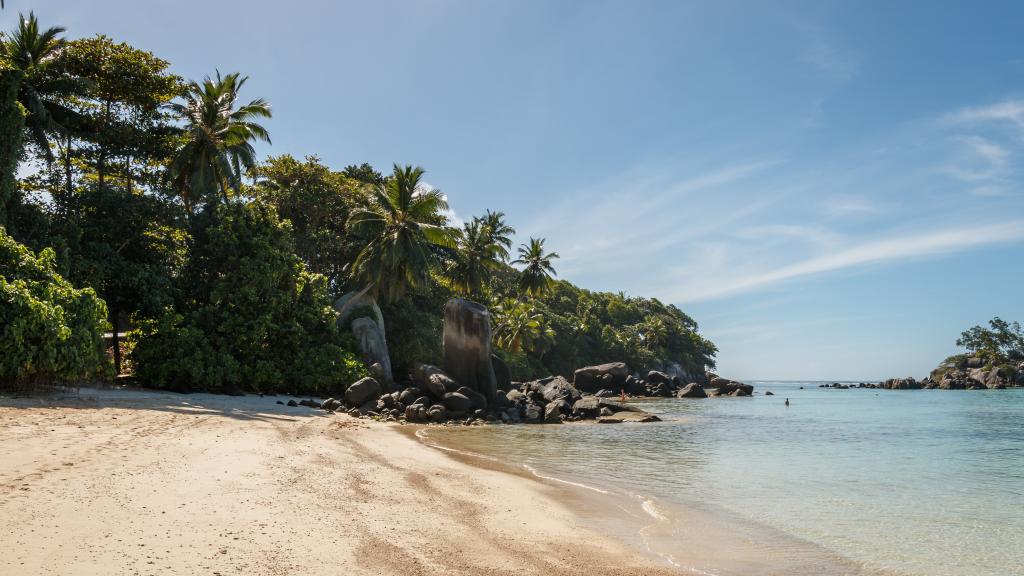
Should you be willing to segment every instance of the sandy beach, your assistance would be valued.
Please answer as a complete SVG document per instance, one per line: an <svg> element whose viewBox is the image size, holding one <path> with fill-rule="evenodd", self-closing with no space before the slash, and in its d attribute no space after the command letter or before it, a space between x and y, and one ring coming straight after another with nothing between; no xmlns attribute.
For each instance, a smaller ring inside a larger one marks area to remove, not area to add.
<svg viewBox="0 0 1024 576"><path fill-rule="evenodd" d="M279 405L274 398L163 394L155 392L82 389L79 394L43 399L0 399L0 550L0 572L6 575L193 574L425 574L675 574L657 560L600 533L566 504L575 498L561 488L510 473L473 466L417 442L398 427Z"/></svg>

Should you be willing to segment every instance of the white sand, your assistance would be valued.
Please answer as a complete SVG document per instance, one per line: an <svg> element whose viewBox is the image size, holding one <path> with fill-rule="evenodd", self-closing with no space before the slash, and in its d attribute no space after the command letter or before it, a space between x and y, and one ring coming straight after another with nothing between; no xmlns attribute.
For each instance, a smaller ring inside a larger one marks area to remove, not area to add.
<svg viewBox="0 0 1024 576"><path fill-rule="evenodd" d="M0 398L0 574L7 576L50 574L71 575L139 574L274 575L580 574L671 574L666 566L594 531L594 525L568 508L574 500L556 487L504 472L475 467L424 446L392 426L276 404L277 398L161 394L153 392L84 390L77 396L41 400Z"/></svg>

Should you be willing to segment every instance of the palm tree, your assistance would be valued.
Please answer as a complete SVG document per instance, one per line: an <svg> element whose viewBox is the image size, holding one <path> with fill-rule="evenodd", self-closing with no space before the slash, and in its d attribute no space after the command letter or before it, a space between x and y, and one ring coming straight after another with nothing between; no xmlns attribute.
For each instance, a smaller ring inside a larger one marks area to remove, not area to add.
<svg viewBox="0 0 1024 576"><path fill-rule="evenodd" d="M494 305L491 310L495 325L494 336L496 347L512 353L540 351L554 338L555 332L548 325L543 315L539 313L532 305L511 299L506 299Z"/></svg>
<svg viewBox="0 0 1024 576"><path fill-rule="evenodd" d="M491 270L498 268L507 250L500 241L495 239L492 228L487 224L486 218L475 218L470 222L465 224L463 229L458 233L457 246L447 270L453 289L460 294L471 296L479 296L482 292L484 284Z"/></svg>
<svg viewBox="0 0 1024 576"><path fill-rule="evenodd" d="M456 232L447 226L443 212L448 209L443 193L435 189L425 189L420 183L424 170L419 167L406 166L402 168L395 164L392 175L385 183L374 188L369 207L355 212L349 218L348 229L353 233L370 239L353 264L353 279L365 286L359 294L372 293L393 302L409 288L426 283L430 277L430 265L436 259L436 247L452 249L456 246Z"/></svg>
<svg viewBox="0 0 1024 576"><path fill-rule="evenodd" d="M519 282L520 290L525 294L531 296L540 296L549 287L552 280L552 276L556 274L551 261L560 257L554 252L544 253L544 239L530 238L529 244L522 244L518 250L519 258L511 263L524 265Z"/></svg>
<svg viewBox="0 0 1024 576"><path fill-rule="evenodd" d="M515 234L515 229L505 223L504 218L505 214L502 212L491 212L489 209L481 220L481 224L486 228L486 232L492 244L494 244L498 255L502 261L507 261L509 256L509 250L512 245L511 235Z"/></svg>
<svg viewBox="0 0 1024 576"><path fill-rule="evenodd" d="M49 137L52 132L66 133L78 117L76 113L61 103L62 98L82 93L86 85L79 79L70 77L60 71L56 64L66 41L59 36L65 32L65 28L57 26L41 30L36 16L31 11L27 19L19 14L19 27L14 31L6 34L0 33L0 66L13 70L20 75L18 100L28 113L26 123L32 141L42 152L48 162L53 160Z"/></svg>
<svg viewBox="0 0 1024 576"><path fill-rule="evenodd" d="M248 79L235 72L222 77L219 70L214 78L206 77L201 84L194 81L187 85L182 102L168 104L172 114L184 122L185 142L177 152L169 167L169 174L189 212L197 201L214 197L218 193L226 203L229 190L240 191L243 167L250 170L256 163L252 141L258 140L271 143L267 130L254 120L271 117L270 105L263 99L256 99L236 108L240 90Z"/></svg>

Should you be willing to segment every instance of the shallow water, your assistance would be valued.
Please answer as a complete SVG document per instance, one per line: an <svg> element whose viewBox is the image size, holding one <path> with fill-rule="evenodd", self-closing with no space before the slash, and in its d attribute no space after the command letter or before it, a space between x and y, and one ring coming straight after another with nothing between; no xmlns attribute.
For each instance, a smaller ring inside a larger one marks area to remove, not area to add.
<svg viewBox="0 0 1024 576"><path fill-rule="evenodd" d="M504 426L429 429L428 435L437 441L534 469L539 473L626 494L643 504L653 522L642 537L670 562L688 556L683 566L702 573L780 573L779 564L791 561L789 573L897 574L911 576L1002 576L1024 574L1024 389L983 391L820 389L816 383L757 382L754 398L712 398L705 400L643 400L636 403L667 420L656 424L536 426ZM714 554L693 555L692 548L713 549L719 534L733 533L737 548L745 547L752 565L714 566ZM816 564L836 559L829 570Z"/></svg>

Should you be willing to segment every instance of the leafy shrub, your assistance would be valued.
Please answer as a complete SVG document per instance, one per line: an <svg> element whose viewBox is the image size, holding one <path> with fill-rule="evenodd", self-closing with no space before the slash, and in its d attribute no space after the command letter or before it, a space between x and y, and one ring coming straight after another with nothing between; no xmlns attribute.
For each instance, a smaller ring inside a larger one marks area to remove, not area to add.
<svg viewBox="0 0 1024 576"><path fill-rule="evenodd" d="M227 393L250 392L284 392L314 394L338 392L368 372L351 351L351 340L340 334L323 275L310 274L292 248L289 226L279 220L274 209L259 202L247 204L233 203L208 209L196 218L193 251L180 282L180 301L175 312L168 310L160 319L143 323L131 336L137 377L147 385L178 390L202 390Z"/></svg>
<svg viewBox="0 0 1024 576"><path fill-rule="evenodd" d="M91 288L77 289L54 271L55 252L47 248L37 255L12 239L0 226L0 386L15 387L39 383L68 381L100 375L110 369L104 355L103 332L106 327L107 307Z"/></svg>

